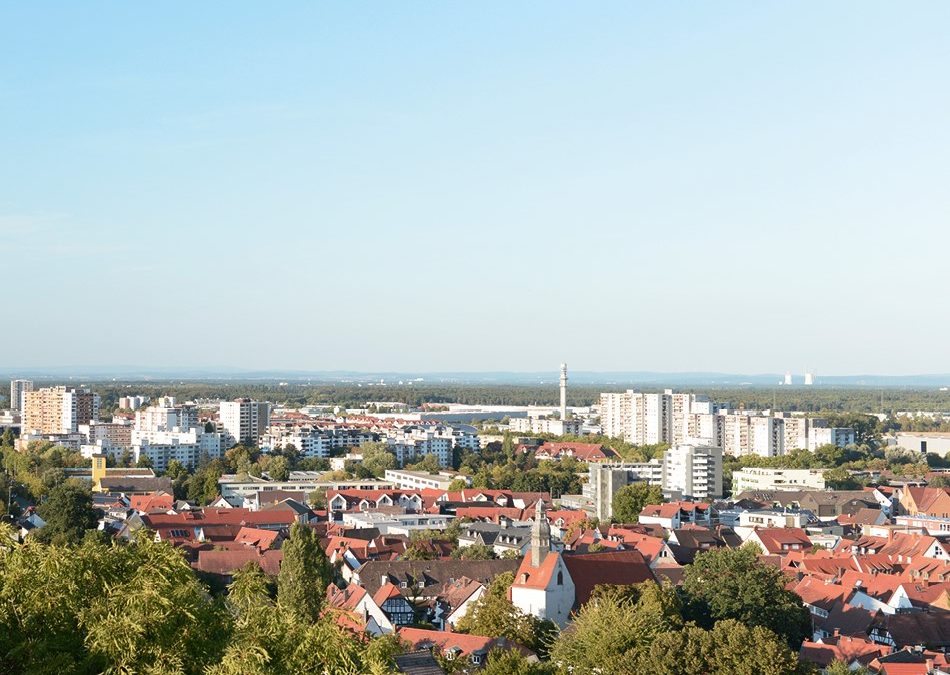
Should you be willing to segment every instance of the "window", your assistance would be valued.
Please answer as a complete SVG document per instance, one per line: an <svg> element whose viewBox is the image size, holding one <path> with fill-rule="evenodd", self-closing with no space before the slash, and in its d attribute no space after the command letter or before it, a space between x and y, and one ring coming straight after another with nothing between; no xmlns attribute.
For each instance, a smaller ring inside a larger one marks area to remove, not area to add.
<svg viewBox="0 0 950 675"><path fill-rule="evenodd" d="M563 572L558 570L556 583L560 586L563 585Z"/></svg>

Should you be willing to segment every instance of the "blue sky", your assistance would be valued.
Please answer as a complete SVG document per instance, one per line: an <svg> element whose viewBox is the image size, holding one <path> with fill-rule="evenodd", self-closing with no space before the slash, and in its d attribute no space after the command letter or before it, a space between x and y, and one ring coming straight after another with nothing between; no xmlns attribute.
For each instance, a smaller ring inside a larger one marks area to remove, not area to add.
<svg viewBox="0 0 950 675"><path fill-rule="evenodd" d="M949 4L862 3L270 3L7 3L0 11L0 232L7 324L0 334L0 366L111 365L388 370L538 370L566 360L576 369L762 372L811 369L828 374L949 372L946 258L950 241Z"/></svg>

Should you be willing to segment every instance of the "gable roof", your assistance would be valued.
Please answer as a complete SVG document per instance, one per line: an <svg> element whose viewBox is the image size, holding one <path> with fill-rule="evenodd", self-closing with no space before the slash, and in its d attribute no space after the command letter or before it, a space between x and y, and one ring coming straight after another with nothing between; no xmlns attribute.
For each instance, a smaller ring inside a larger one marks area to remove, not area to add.
<svg viewBox="0 0 950 675"><path fill-rule="evenodd" d="M655 577L642 555L636 550L581 554L565 554L562 558L575 585L575 608L579 608L589 600L596 585L631 585L649 581L655 581Z"/></svg>
<svg viewBox="0 0 950 675"><path fill-rule="evenodd" d="M498 575L507 572L515 572L520 565L520 560L469 560L438 559L426 560L368 561L358 571L359 582L370 594L374 594L383 584L383 578L388 582L397 582L406 581L415 585L420 580L424 582L424 587L431 590L440 589L452 579L469 578L487 585Z"/></svg>
<svg viewBox="0 0 950 675"><path fill-rule="evenodd" d="M278 574L283 552L279 550L270 550L262 552L255 548L236 550L199 550L197 561L193 565L197 570L208 573L227 576L232 575L243 567L249 562L256 562L267 575L274 576Z"/></svg>
<svg viewBox="0 0 950 675"><path fill-rule="evenodd" d="M763 528L755 530L751 536L757 537L769 554L781 554L793 550L812 547L812 543L803 529L799 528Z"/></svg>

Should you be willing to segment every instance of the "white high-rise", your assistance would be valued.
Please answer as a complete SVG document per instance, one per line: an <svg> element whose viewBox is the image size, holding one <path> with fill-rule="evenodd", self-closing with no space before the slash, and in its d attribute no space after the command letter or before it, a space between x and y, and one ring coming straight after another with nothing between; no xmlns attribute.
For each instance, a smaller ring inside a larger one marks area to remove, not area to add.
<svg viewBox="0 0 950 675"><path fill-rule="evenodd" d="M10 391L10 409L16 412L22 412L24 403L24 396L26 392L33 391L33 384L32 380L18 379L11 380Z"/></svg>
<svg viewBox="0 0 950 675"><path fill-rule="evenodd" d="M714 499L722 496L723 461L723 450L717 447L686 444L672 446L664 455L663 468L663 491L680 492L684 496L700 499Z"/></svg>
<svg viewBox="0 0 950 675"><path fill-rule="evenodd" d="M261 436L269 426L270 412L270 403L254 401L250 399L245 398L221 403L219 417L222 427L233 437L236 442L251 445L258 445Z"/></svg>
<svg viewBox="0 0 950 675"><path fill-rule="evenodd" d="M696 435L702 430L695 423L694 415L715 410L715 406L705 397L692 394L676 394L671 390L666 390L662 393L645 393L628 390L622 393L602 393L600 403L601 428L604 434L611 437L620 437L633 444L683 443L690 439L712 437Z"/></svg>

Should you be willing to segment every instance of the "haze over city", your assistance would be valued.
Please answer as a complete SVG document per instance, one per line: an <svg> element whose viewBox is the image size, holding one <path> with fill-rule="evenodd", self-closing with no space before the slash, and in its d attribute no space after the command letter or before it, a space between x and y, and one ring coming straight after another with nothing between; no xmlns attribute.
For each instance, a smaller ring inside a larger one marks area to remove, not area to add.
<svg viewBox="0 0 950 675"><path fill-rule="evenodd" d="M7 265L6 314L18 319L0 334L1 369L132 365L185 370L546 371L564 359L583 371L712 371L729 373L910 374L950 372L944 340L950 321L941 306L948 227L948 4L916 2L912 11L889 3L657 5L604 2L594 12L573 3L481 5L284 4L266 9L247 3L187 6L187 19L162 7L108 3L4 6L0 23L0 243Z"/></svg>

